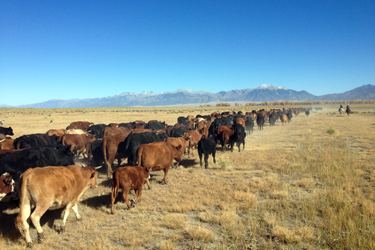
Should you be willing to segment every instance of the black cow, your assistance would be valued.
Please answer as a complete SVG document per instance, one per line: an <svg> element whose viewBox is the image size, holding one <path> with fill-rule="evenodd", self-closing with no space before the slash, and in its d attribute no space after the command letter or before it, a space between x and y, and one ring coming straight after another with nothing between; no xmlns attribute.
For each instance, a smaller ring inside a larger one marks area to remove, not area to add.
<svg viewBox="0 0 375 250"><path fill-rule="evenodd" d="M160 140L156 134L152 132L147 132L145 133L130 133L123 143L122 141L118 147L117 154L119 155L116 157L124 158L128 157L128 164L133 166L137 165L137 149L143 144L145 144L153 142L160 141Z"/></svg>
<svg viewBox="0 0 375 250"><path fill-rule="evenodd" d="M13 130L11 127L7 128L3 127L0 127L0 134L9 135L11 136L14 135Z"/></svg>
<svg viewBox="0 0 375 250"><path fill-rule="evenodd" d="M90 151L88 155L89 165L92 166L102 166L104 162L104 160L103 151L101 147L101 141L103 140L96 140L90 144Z"/></svg>
<svg viewBox="0 0 375 250"><path fill-rule="evenodd" d="M41 167L48 166L61 166L74 165L73 154L70 149L70 145L66 146L59 144L59 145L36 148L28 149L23 150L10 153L0 154L0 174L7 172L12 176L15 181L19 180L20 175L29 168Z"/></svg>
<svg viewBox="0 0 375 250"><path fill-rule="evenodd" d="M235 124L233 127L234 134L230 136L229 141L230 146L231 144L231 150L233 153L233 147L235 142L238 147L239 153L240 151L240 145L242 142L243 146L243 151L245 148L245 141L246 135L244 127L240 124Z"/></svg>
<svg viewBox="0 0 375 250"><path fill-rule="evenodd" d="M121 123L117 126L119 127L123 127L127 128L132 129L136 128L136 123L134 122L130 122L126 123Z"/></svg>
<svg viewBox="0 0 375 250"><path fill-rule="evenodd" d="M175 138L179 137L183 137L183 136L186 131L187 129L188 131L187 127L177 127L176 129L176 127L172 129L170 133L170 137L175 137Z"/></svg>
<svg viewBox="0 0 375 250"><path fill-rule="evenodd" d="M190 122L188 118L187 117L183 117L182 116L178 117L177 121L179 124L183 124L184 126L188 127L190 126Z"/></svg>
<svg viewBox="0 0 375 250"><path fill-rule="evenodd" d="M306 110L305 113L307 117L310 115L310 111L308 110Z"/></svg>
<svg viewBox="0 0 375 250"><path fill-rule="evenodd" d="M106 127L108 127L108 125L104 124L96 124L91 126L90 126L87 132L92 135L94 135L97 140L104 137L103 132Z"/></svg>
<svg viewBox="0 0 375 250"><path fill-rule="evenodd" d="M29 135L24 135L15 139L14 142L14 147L15 149L34 148L42 147L50 145L55 145L59 144L59 136L55 135L50 136L46 134L31 134Z"/></svg>
<svg viewBox="0 0 375 250"><path fill-rule="evenodd" d="M292 110L288 110L286 116L287 114L288 120L288 122L290 122L293 116L293 111Z"/></svg>
<svg viewBox="0 0 375 250"><path fill-rule="evenodd" d="M250 135L253 131L254 123L254 118L252 117L246 117L245 124L246 130Z"/></svg>
<svg viewBox="0 0 375 250"><path fill-rule="evenodd" d="M259 129L260 130L262 130L265 122L265 118L264 115L260 114L259 115L258 113L256 122Z"/></svg>
<svg viewBox="0 0 375 250"><path fill-rule="evenodd" d="M211 124L209 128L209 136L213 137L215 133L215 131L217 127L226 125L227 126L232 126L233 122L234 121L227 117L221 117L223 118L218 118L214 120Z"/></svg>
<svg viewBox="0 0 375 250"><path fill-rule="evenodd" d="M154 121L156 122L150 122L145 125L145 129L155 130L160 129L165 129L166 127L166 126L165 122L158 122Z"/></svg>
<svg viewBox="0 0 375 250"><path fill-rule="evenodd" d="M277 113L272 113L269 117L269 125L271 126L275 126L275 123L277 119Z"/></svg>
<svg viewBox="0 0 375 250"><path fill-rule="evenodd" d="M206 138L202 137L200 141L198 143L198 152L200 160L200 166L202 169L202 155L204 155L205 167L207 170L208 166L208 159L210 154L212 154L213 158L213 162L216 163L215 155L216 153L216 144L215 140L211 137Z"/></svg>

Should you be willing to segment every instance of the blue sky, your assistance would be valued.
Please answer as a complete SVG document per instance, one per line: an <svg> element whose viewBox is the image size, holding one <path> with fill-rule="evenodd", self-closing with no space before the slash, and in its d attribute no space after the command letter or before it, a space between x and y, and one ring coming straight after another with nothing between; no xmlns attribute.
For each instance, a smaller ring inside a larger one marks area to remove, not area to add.
<svg viewBox="0 0 375 250"><path fill-rule="evenodd" d="M106 97L128 92L154 91L158 93L184 89L203 90L216 93L235 89L256 88L264 83L296 90L305 90L312 94L319 95L344 92L363 85L375 83L375 1L326 1L314 0L236 1L205 0L151 1L37 1L0 0L0 87L2 91L0 104L21 105L42 102L52 99L65 99Z"/></svg>

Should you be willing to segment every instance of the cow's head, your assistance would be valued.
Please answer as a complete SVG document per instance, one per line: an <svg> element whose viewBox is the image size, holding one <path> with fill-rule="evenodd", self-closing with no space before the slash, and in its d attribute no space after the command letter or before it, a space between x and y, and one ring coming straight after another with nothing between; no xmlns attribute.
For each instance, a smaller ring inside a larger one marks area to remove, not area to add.
<svg viewBox="0 0 375 250"><path fill-rule="evenodd" d="M9 202L13 200L17 200L18 198L14 190L15 184L14 180L12 178L8 173L4 173L4 174L0 176L0 201L3 202Z"/></svg>

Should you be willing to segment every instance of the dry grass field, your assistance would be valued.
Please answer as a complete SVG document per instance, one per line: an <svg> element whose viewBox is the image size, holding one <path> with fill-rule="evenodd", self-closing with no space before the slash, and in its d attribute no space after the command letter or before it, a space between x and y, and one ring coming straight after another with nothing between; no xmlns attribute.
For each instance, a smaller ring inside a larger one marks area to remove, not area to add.
<svg viewBox="0 0 375 250"><path fill-rule="evenodd" d="M224 152L218 147L215 165L209 157L209 169L200 169L197 152L189 159L183 159L181 168L169 170L169 184L160 184L164 172L152 172L151 191L144 185L142 201L129 211L121 198L115 205L116 214L110 214L111 180L107 179L104 168L100 170L98 181L100 187L87 190L78 205L82 220L78 222L73 213L69 216L64 233L59 234L53 230L54 223L61 223L61 210L47 211L41 219L46 238L43 244L35 244L34 249L226 249L375 249L375 105L350 105L354 113L349 116L339 114L336 106L322 105L323 111L313 111L308 118L303 113L284 126L278 121L274 127L265 126L261 132L255 126L253 134L247 136L245 151ZM0 109L0 120L5 120L4 127L12 126L15 138L24 134L43 133L52 128L64 128L74 121L88 121L96 123L127 122L137 120L158 120L174 125L179 116L202 114L232 110L250 111L255 107L228 107L220 109L215 107L175 108L149 108L43 109ZM13 224L20 208L0 202L0 249L24 249L27 245ZM31 225L31 237L36 241L36 229ZM132 190L128 198L135 198Z"/></svg>

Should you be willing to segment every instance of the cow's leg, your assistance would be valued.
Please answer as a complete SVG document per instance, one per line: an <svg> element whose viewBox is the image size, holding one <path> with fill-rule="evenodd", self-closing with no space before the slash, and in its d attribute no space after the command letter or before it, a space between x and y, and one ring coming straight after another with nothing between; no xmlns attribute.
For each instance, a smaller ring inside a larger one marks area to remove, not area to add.
<svg viewBox="0 0 375 250"><path fill-rule="evenodd" d="M73 212L74 212L77 219L77 220L81 220L81 217L78 211L78 209L77 202L72 208Z"/></svg>
<svg viewBox="0 0 375 250"><path fill-rule="evenodd" d="M140 188L139 186L136 192L137 198L134 203L134 204L138 204L136 203L140 202L142 193L142 185L140 185Z"/></svg>
<svg viewBox="0 0 375 250"><path fill-rule="evenodd" d="M46 205L41 205L37 204L35 209L31 215L30 217L33 224L37 230L38 236L38 242L40 243L44 241L43 229L42 228L40 224L40 220L41 216L45 213L52 204L50 203L44 202L44 200L39 200L40 204L44 204Z"/></svg>
<svg viewBox="0 0 375 250"><path fill-rule="evenodd" d="M63 212L62 217L63 215L63 220L61 225L59 226L55 225L55 230L59 232L61 232L65 231L65 227L66 221L73 206L73 203L68 203L64 211Z"/></svg>
<svg viewBox="0 0 375 250"><path fill-rule="evenodd" d="M199 152L200 163L200 167L201 169L203 164L202 163L202 154L203 153Z"/></svg>
<svg viewBox="0 0 375 250"><path fill-rule="evenodd" d="M212 154L213 158L213 161L216 165L216 161L215 156L216 152L213 152Z"/></svg>
<svg viewBox="0 0 375 250"><path fill-rule="evenodd" d="M21 208L19 213L16 219L16 226L20 232L25 238L28 247L30 247L32 246L32 242L31 237L29 231L29 224L27 221L30 215L31 211L31 207L30 203L24 204L21 203Z"/></svg>
<svg viewBox="0 0 375 250"><path fill-rule="evenodd" d="M205 167L207 170L208 166L208 160L209 154L207 153L204 154Z"/></svg>
<svg viewBox="0 0 375 250"><path fill-rule="evenodd" d="M145 181L148 186L149 190L151 189L151 186L149 181L150 177L149 175L149 177L145 179Z"/></svg>
<svg viewBox="0 0 375 250"><path fill-rule="evenodd" d="M114 204L118 194L118 187L116 187L112 186L111 199L111 213L114 214ZM115 179L112 180L115 181Z"/></svg>
<svg viewBox="0 0 375 250"><path fill-rule="evenodd" d="M128 198L128 194L130 190L130 186L128 190L128 188L123 189L123 198L126 203L129 209L130 207L131 209L131 203L130 203Z"/></svg>
<svg viewBox="0 0 375 250"><path fill-rule="evenodd" d="M164 171L164 177L162 181L164 181L165 184L167 184L167 175L169 170L169 166L168 168L166 168L162 171Z"/></svg>

